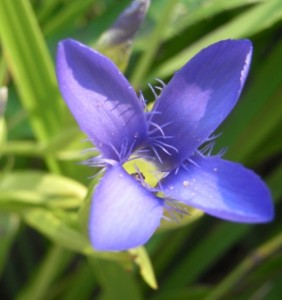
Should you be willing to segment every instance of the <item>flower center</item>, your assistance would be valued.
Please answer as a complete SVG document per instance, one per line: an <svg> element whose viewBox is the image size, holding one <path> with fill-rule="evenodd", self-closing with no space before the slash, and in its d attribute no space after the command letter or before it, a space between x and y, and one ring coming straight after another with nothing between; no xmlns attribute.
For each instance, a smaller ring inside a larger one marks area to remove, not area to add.
<svg viewBox="0 0 282 300"><path fill-rule="evenodd" d="M160 180L163 176L164 174L158 170L158 168L152 163L148 161L141 158L137 158L139 159L130 160L123 164L123 168L137 180L141 182L145 182L148 186L153 187L151 188L155 187Z"/></svg>

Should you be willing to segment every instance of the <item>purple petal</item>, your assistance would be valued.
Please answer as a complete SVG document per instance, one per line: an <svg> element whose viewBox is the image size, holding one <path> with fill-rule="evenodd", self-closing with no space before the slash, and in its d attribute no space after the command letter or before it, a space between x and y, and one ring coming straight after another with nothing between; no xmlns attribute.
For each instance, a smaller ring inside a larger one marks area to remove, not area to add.
<svg viewBox="0 0 282 300"><path fill-rule="evenodd" d="M138 146L143 140L146 133L146 125L142 105L131 86L122 74L110 60L99 53L73 40L64 40L58 45L57 60L57 74L60 90L70 110L83 131L88 135L90 139L102 153L104 157L119 160L134 148Z"/></svg>
<svg viewBox="0 0 282 300"><path fill-rule="evenodd" d="M213 216L232 221L239 222L254 223L267 222L272 220L274 215L274 211L270 193L267 187L261 179L255 173L239 164L223 160L218 157L208 157L206 158L198 158L194 161L197 165L193 164L189 165L187 170L181 168L177 174L172 173L165 178L161 183L165 194L178 200L188 205L200 209Z"/></svg>
<svg viewBox="0 0 282 300"><path fill-rule="evenodd" d="M160 126L166 139L162 139L162 142L171 145L166 148L170 155L160 150L159 155L169 168L177 167L195 151L197 147L207 140L211 134L222 122L230 112L236 103L245 81L249 68L252 51L252 46L250 40L225 40L212 45L204 49L194 57L181 69L177 72L167 86L163 89L162 94L152 110L158 112L153 115L152 122ZM160 135L159 131L154 135ZM177 151L172 148L177 148Z"/></svg>
<svg viewBox="0 0 282 300"><path fill-rule="evenodd" d="M90 214L89 229L90 239L95 250L112 251L120 251L139 246L145 243L151 236L159 225L163 213L162 200L154 196L154 194L145 189L134 177L125 172L123 168L118 165L108 168L106 172L94 193L92 206Z"/></svg>

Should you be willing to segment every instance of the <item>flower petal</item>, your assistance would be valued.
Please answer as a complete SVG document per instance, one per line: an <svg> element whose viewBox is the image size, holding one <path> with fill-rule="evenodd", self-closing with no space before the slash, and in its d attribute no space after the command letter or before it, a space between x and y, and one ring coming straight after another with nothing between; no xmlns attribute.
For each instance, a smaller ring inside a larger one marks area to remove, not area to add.
<svg viewBox="0 0 282 300"><path fill-rule="evenodd" d="M126 173L122 167L116 165L109 168L94 192L89 224L89 229L90 239L95 250L112 251L120 251L139 246L145 243L151 236L159 225L163 213L162 200L154 196L154 194L147 190L133 177Z"/></svg>
<svg viewBox="0 0 282 300"><path fill-rule="evenodd" d="M163 151L159 151L159 155L169 168L177 167L195 151L198 146L202 144L221 123L231 111L235 104L240 94L248 72L252 53L252 46L250 40L225 40L212 45L204 49L194 57L181 69L177 72L169 83L163 90L153 109L157 113L153 114L152 122L162 128L163 134L167 139L163 138L162 142L171 145L166 148L170 155L167 154ZM177 152L172 148L177 148ZM154 135L160 135L159 132Z"/></svg>
<svg viewBox="0 0 282 300"><path fill-rule="evenodd" d="M213 216L232 221L239 222L254 223L267 222L273 220L274 211L270 193L267 187L261 179L255 173L239 164L223 160L218 157L208 157L206 158L198 158L194 160L195 164L189 165L187 170L181 168L177 174L172 173L162 180L161 185L165 194L178 200L186 204L200 209Z"/></svg>
<svg viewBox="0 0 282 300"><path fill-rule="evenodd" d="M58 47L57 58L57 74L60 90L70 110L83 131L88 135L91 140L102 153L104 157L116 160L120 160L120 156L130 155L127 152L132 148L142 142L146 133L146 124L142 105L131 86L122 74L110 60L99 53L73 40L68 39L61 42Z"/></svg>

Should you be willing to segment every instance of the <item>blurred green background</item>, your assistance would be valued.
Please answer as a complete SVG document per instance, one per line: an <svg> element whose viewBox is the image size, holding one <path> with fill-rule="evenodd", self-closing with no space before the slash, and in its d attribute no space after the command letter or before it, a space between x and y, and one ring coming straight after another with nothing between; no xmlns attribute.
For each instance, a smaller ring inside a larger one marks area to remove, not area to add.
<svg viewBox="0 0 282 300"><path fill-rule="evenodd" d="M282 178L282 0L152 0L145 19L133 42L127 40L115 46L101 38L131 1L122 0L0 0L0 86L8 88L8 98L5 89L1 89L0 98L0 298L21 300L86 299L156 300L217 299L254 299L282 299L282 222L281 218ZM273 223L255 226L230 223L203 215L196 211L182 222L162 227L144 247L121 253L102 253L93 251L87 239L84 228L88 188L96 183L88 177L95 174L97 170L77 163L85 157L80 152L89 147L69 113L59 94L55 76L55 54L58 41L68 36L99 49L116 61L136 90L142 90L148 102L155 99L147 84L156 84L155 77L167 82L173 73L202 48L214 42L228 38L250 38L254 45L254 55L248 80L238 105L219 130L222 134L217 140L216 148L228 147L226 158L243 163L261 175L270 187L276 206L276 217Z"/></svg>

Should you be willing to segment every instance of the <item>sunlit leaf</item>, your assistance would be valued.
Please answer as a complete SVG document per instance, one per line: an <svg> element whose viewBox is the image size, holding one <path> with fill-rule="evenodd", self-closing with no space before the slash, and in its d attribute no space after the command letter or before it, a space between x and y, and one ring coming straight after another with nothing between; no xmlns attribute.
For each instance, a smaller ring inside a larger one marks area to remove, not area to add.
<svg viewBox="0 0 282 300"><path fill-rule="evenodd" d="M0 116L0 154L2 153L4 146L6 142L6 124L4 118L1 118Z"/></svg>
<svg viewBox="0 0 282 300"><path fill-rule="evenodd" d="M0 39L6 59L14 80L23 105L27 112L35 135L40 141L46 141L57 132L62 123L62 103L56 83L55 74L52 61L35 16L29 1L23 0L2 0L0 3ZM52 157L47 157L47 161L52 170L59 172L59 167Z"/></svg>
<svg viewBox="0 0 282 300"><path fill-rule="evenodd" d="M87 191L83 185L71 179L58 175L45 173L40 171L19 171L9 173L1 178L0 183L0 206L7 205L12 209L14 205L22 205L21 207L25 207L24 205L42 205L52 207L77 207L82 203Z"/></svg>
<svg viewBox="0 0 282 300"><path fill-rule="evenodd" d="M146 283L151 287L156 290L158 287L156 279L152 265L150 259L146 250L144 247L140 247L129 250L129 253L134 256L134 260L137 265L139 266L141 275Z"/></svg>
<svg viewBox="0 0 282 300"><path fill-rule="evenodd" d="M83 253L90 253L93 251L87 239L87 238L55 216L52 212L46 209L32 209L27 211L23 216L24 219L27 224L44 235L49 238L55 243L61 246L71 250Z"/></svg>

